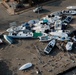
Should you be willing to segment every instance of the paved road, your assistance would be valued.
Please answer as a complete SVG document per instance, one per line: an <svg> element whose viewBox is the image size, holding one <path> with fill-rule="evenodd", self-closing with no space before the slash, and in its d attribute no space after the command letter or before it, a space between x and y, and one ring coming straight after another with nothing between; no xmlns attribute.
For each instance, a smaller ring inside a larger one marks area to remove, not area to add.
<svg viewBox="0 0 76 75"><path fill-rule="evenodd" d="M10 16L2 5L0 5L0 23L1 29L5 29L8 28L9 24L8 26L9 22L17 21L18 23L27 22L27 21L32 19L36 19L40 17L44 16L52 12L64 9L66 8L66 6L72 5L76 5L76 0L60 0L52 3L50 2L43 5L44 11L42 11L38 16L38 13L34 13L32 10L28 10L28 11L18 15ZM7 26L2 26L5 24Z"/></svg>

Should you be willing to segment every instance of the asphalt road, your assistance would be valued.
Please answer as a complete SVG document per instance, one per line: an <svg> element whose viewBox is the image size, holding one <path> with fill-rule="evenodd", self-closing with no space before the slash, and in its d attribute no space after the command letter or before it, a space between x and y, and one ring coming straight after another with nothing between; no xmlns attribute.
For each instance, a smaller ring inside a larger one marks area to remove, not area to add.
<svg viewBox="0 0 76 75"><path fill-rule="evenodd" d="M27 11L18 15L16 15L10 16L7 12L5 8L1 5L0 6L0 25L2 30L8 28L10 22L11 22L15 21L19 23L26 22L32 19L38 19L46 15L51 13L52 12L62 10L67 8L65 7L72 5L76 5L76 0L59 0L55 2L52 2L54 3L48 2L43 4L43 8L44 10L38 14L39 13L34 13L32 10L36 7L34 7L31 9L30 9ZM2 26L5 24L7 26Z"/></svg>

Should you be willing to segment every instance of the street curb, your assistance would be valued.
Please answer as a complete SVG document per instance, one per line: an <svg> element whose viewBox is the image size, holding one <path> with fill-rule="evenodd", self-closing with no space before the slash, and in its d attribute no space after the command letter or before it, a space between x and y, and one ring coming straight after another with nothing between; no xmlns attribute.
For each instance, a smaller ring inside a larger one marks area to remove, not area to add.
<svg viewBox="0 0 76 75"><path fill-rule="evenodd" d="M6 10L7 11L9 15L13 16L14 15L18 15L24 12L26 12L35 8L36 5L32 7L28 7L28 8L18 12L16 12L13 14L11 14ZM50 0L50 1L39 4L41 6L42 6L50 2L54 2L58 0ZM2 2L1 3L2 5Z"/></svg>
<svg viewBox="0 0 76 75"><path fill-rule="evenodd" d="M36 5L32 7L30 7L22 11L17 14L16 15L20 14L24 12L28 12L26 11L31 10L34 8L35 8ZM54 2L58 0L52 0L47 2L45 2L38 5L42 6L50 2Z"/></svg>

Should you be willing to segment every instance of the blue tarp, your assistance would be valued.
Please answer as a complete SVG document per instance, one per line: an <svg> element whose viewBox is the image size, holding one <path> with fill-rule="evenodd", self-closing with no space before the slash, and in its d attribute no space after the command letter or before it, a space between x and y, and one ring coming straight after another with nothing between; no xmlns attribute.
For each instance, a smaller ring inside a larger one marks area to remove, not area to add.
<svg viewBox="0 0 76 75"><path fill-rule="evenodd" d="M35 19L37 20L32 20L28 21L28 24L34 24L39 22L39 20Z"/></svg>
<svg viewBox="0 0 76 75"><path fill-rule="evenodd" d="M24 23L23 26L29 27L29 24L28 23Z"/></svg>
<svg viewBox="0 0 76 75"><path fill-rule="evenodd" d="M47 23L48 21L49 20L45 19L44 18L43 23Z"/></svg>

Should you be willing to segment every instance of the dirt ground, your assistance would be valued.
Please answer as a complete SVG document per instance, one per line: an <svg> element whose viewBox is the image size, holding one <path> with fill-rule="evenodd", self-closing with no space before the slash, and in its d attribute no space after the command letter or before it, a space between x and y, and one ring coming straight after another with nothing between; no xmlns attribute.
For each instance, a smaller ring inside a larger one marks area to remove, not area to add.
<svg viewBox="0 0 76 75"><path fill-rule="evenodd" d="M36 69L37 67L40 71L40 74L38 75L56 75L61 72L73 66L76 66L76 52L74 49L73 52L67 53L69 52L64 52L60 50L56 47L54 48L50 54L51 55L45 55L43 52L44 49L47 44L47 43L38 42L40 41L37 39L16 39L17 43L15 44L10 45L3 39L4 40L4 44L1 44L0 49L0 75L37 75L36 73L37 69ZM8 24L11 22L16 20L19 24L20 23L25 20L27 19L25 18L21 18L24 16L24 12L22 15L18 15L10 17L8 14L6 16L5 14L7 14L3 11L6 11L3 9L0 14L1 14L0 23L0 31L5 31L9 26ZM61 2L61 5L59 2L60 6L59 4L59 9L57 6L58 3L53 3L56 4L54 7L55 8L54 11L57 10L61 10L61 7L65 5L65 8L68 4L69 6L72 2L72 5L75 5L75 3L76 5L75 0L65 0ZM27 63L29 62L33 63L33 67L28 70L24 71L23 72L18 70L20 66L21 66L26 63ZM76 17L75 15L74 19L68 27L68 30L72 30L71 31L76 29ZM53 11L53 5L52 3L51 6L49 4L47 7L49 6L50 7L52 8L51 10ZM39 53L36 48L37 46L39 49ZM71 75L75 74L74 73L73 71ZM0 8L3 7L2 5ZM5 13L3 14L2 12L3 12ZM64 74L67 75L69 74ZM64 10L64 7L63 8Z"/></svg>

